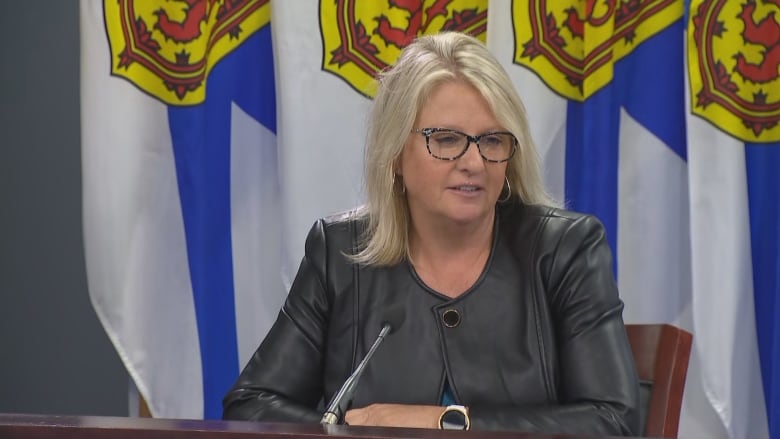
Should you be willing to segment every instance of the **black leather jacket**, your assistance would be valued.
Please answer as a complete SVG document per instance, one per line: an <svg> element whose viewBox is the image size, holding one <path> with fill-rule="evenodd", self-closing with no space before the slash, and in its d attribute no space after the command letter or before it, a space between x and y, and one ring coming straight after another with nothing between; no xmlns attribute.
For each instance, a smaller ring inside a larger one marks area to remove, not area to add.
<svg viewBox="0 0 780 439"><path fill-rule="evenodd" d="M453 300L426 287L408 263L387 267L370 267L351 264L344 254L354 254L365 223L349 213L316 222L306 240L305 256L279 317L223 402L225 418L272 421L319 422L323 400L326 404L361 360L377 336L387 309L399 305L405 309L405 322L384 341L369 364L356 391L353 407L362 407L376 402L439 405L446 382L459 403L469 407L473 429L509 430L607 435L638 435L638 380L622 319L622 308L612 273L611 256L602 225L593 217L550 208L513 203L498 206L492 253L481 277L470 290ZM441 316L449 309L457 310L461 319L455 327L446 327Z"/></svg>

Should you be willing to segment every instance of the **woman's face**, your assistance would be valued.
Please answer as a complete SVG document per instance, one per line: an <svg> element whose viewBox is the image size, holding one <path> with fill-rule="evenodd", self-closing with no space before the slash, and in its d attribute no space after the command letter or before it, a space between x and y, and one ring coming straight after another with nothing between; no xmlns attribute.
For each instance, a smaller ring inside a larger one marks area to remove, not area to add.
<svg viewBox="0 0 780 439"><path fill-rule="evenodd" d="M482 158L476 145L472 142L467 151L459 158L449 161L438 159L429 154L424 135L415 132L410 134L402 152L398 172L402 175L413 223L423 221L432 224L447 222L465 225L482 221L492 221L495 206L504 185L507 164L487 162ZM464 82L455 80L444 83L435 88L421 110L415 129L436 128L452 129L474 136L493 131L504 131L503 127L498 123L485 100L477 90Z"/></svg>

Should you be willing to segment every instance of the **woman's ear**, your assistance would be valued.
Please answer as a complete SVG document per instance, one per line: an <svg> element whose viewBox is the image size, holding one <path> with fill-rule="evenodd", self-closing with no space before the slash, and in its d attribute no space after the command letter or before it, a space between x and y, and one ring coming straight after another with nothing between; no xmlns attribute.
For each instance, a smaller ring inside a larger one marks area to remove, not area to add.
<svg viewBox="0 0 780 439"><path fill-rule="evenodd" d="M411 141L411 137L406 140L400 152L396 158L393 163L393 172L398 175L403 176L404 171L403 168L404 156L407 152L414 145L410 145Z"/></svg>
<svg viewBox="0 0 780 439"><path fill-rule="evenodd" d="M396 175L403 176L403 173L401 156L400 156L394 161L393 166L393 173Z"/></svg>

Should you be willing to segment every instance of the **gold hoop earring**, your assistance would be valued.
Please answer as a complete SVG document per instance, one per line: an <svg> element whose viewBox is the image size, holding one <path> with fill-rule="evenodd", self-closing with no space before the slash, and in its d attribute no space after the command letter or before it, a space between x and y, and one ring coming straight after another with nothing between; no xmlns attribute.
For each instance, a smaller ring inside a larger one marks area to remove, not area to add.
<svg viewBox="0 0 780 439"><path fill-rule="evenodd" d="M506 196L498 200L499 203L503 203L508 201L512 198L511 186L509 182L508 177L505 176L505 182L507 189Z"/></svg>

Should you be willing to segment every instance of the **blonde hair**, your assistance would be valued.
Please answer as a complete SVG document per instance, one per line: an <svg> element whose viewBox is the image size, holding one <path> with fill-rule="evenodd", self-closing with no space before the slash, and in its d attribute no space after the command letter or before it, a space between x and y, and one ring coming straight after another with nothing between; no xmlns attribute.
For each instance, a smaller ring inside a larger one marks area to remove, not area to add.
<svg viewBox="0 0 780 439"><path fill-rule="evenodd" d="M370 116L366 142L364 170L367 204L356 213L368 221L360 251L352 257L354 261L369 265L394 265L409 257L409 245L408 234L410 218L402 181L395 180L395 168L409 134L413 129L419 112L434 89L444 82L458 80L473 86L486 100L498 122L518 138L518 149L507 164L506 175L511 187L512 199L508 202L521 202L527 204L558 205L545 191L540 172L538 153L531 139L525 109L508 75L495 58L479 40L461 33L448 32L439 34L419 37L404 49L395 65L379 75L377 92Z"/></svg>

